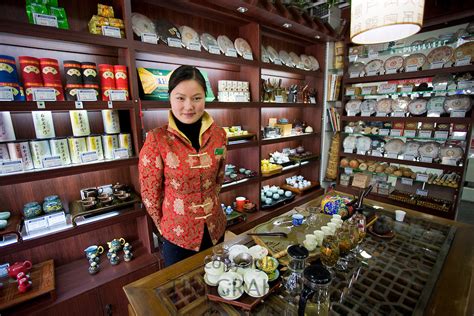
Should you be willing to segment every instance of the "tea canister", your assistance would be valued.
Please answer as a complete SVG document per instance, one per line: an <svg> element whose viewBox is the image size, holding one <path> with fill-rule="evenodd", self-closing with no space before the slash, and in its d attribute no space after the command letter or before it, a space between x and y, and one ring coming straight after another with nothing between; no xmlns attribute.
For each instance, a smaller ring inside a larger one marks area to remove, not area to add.
<svg viewBox="0 0 474 316"><path fill-rule="evenodd" d="M90 135L90 127L89 123L88 114L86 110L76 110L72 111L69 111L72 129L73 131L73 135L76 137L86 136Z"/></svg>
<svg viewBox="0 0 474 316"><path fill-rule="evenodd" d="M102 110L102 116L105 134L116 134L120 133L120 128L119 115L117 110Z"/></svg>
<svg viewBox="0 0 474 316"><path fill-rule="evenodd" d="M26 204L25 204L23 208L23 213L24 217L28 219L33 218L42 214L42 212L41 205L37 202L30 202Z"/></svg>
<svg viewBox="0 0 474 316"><path fill-rule="evenodd" d="M36 136L36 138L42 139L47 138L53 138L56 136L54 126L53 119L51 111L32 111L33 120Z"/></svg>
<svg viewBox="0 0 474 316"><path fill-rule="evenodd" d="M92 135L87 137L86 141L87 145L87 150L90 151L95 151L97 152L98 160L104 160L104 152L102 144L102 139L100 135Z"/></svg>
<svg viewBox="0 0 474 316"><path fill-rule="evenodd" d="M129 134L119 134L119 147L128 149L129 158L130 156L131 158L133 154L132 147L131 135Z"/></svg>
<svg viewBox="0 0 474 316"><path fill-rule="evenodd" d="M61 211L63 208L62 202L61 201L57 195L52 195L44 198L43 207L43 211L47 214L49 213Z"/></svg>
<svg viewBox="0 0 474 316"><path fill-rule="evenodd" d="M116 148L119 148L119 142L118 135L102 135L102 142L104 150L104 153L105 159L114 159L114 154L113 150Z"/></svg>
<svg viewBox="0 0 474 316"><path fill-rule="evenodd" d="M43 160L45 157L49 157L51 156L51 152L48 140L36 140L34 141L30 141L30 146L34 167L35 169L39 169L43 168Z"/></svg>
<svg viewBox="0 0 474 316"><path fill-rule="evenodd" d="M50 143L51 152L52 156L60 156L63 165L67 165L71 164L71 160L69 150L68 142L66 138L55 138L57 139L52 139L49 141Z"/></svg>
<svg viewBox="0 0 474 316"><path fill-rule="evenodd" d="M30 148L30 143L27 141L19 143L19 147L21 152L21 158L23 162L23 169L25 170L29 170L34 169L34 164Z"/></svg>
<svg viewBox="0 0 474 316"><path fill-rule="evenodd" d="M16 140L16 138L14 130L10 112L0 112L0 141L12 141Z"/></svg>
<svg viewBox="0 0 474 316"><path fill-rule="evenodd" d="M68 140L70 155L70 156L72 163L81 163L81 154L87 151L86 141L86 137L69 137Z"/></svg>
<svg viewBox="0 0 474 316"><path fill-rule="evenodd" d="M7 145L8 144L2 143L4 144L0 144L0 162L5 161L9 161L10 159L9 151Z"/></svg>

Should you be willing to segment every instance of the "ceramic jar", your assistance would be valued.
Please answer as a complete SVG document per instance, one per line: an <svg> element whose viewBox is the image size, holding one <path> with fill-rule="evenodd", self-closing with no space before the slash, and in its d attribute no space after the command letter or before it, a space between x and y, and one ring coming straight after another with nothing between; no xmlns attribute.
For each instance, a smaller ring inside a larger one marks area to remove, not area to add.
<svg viewBox="0 0 474 316"><path fill-rule="evenodd" d="M63 206L61 201L57 195L53 195L45 197L43 204L43 211L47 214L60 211L63 209Z"/></svg>
<svg viewBox="0 0 474 316"><path fill-rule="evenodd" d="M41 205L37 202L31 202L26 204L25 204L23 208L23 213L24 217L28 219L33 218L42 214L42 210Z"/></svg>

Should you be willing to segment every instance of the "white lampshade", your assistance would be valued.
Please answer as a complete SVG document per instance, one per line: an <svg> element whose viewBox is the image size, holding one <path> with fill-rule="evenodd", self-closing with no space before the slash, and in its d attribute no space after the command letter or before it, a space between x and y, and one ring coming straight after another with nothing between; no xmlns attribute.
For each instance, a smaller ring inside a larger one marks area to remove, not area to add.
<svg viewBox="0 0 474 316"><path fill-rule="evenodd" d="M424 4L424 0L352 0L351 7L351 39L353 43L362 44L373 44L399 40L410 36L417 33L421 28L423 20Z"/></svg>

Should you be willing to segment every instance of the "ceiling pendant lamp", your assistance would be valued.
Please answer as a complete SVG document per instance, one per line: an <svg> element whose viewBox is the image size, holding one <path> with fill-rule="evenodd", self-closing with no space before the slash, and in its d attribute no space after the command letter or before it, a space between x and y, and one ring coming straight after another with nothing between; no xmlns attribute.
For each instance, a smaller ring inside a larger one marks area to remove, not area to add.
<svg viewBox="0 0 474 316"><path fill-rule="evenodd" d="M424 4L425 0L352 0L351 5L351 18L350 35L352 43L361 44L371 44L382 43L399 40L410 36L417 33L421 29L423 21Z"/></svg>

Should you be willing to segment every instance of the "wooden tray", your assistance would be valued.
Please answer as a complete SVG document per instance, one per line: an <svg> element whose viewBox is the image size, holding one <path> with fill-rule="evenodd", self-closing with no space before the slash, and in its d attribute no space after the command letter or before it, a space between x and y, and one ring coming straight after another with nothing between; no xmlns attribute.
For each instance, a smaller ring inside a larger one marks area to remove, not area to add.
<svg viewBox="0 0 474 316"><path fill-rule="evenodd" d="M233 179L232 179L228 176L224 176L224 180L223 184L227 184L242 180L243 179L250 178L248 179L253 178L257 176L257 173L253 171L252 171L250 175L241 174L240 172L238 173L237 174L237 178Z"/></svg>
<svg viewBox="0 0 474 316"><path fill-rule="evenodd" d="M266 209L273 208L286 202L290 201L294 199L296 195L294 194L290 197L288 197L284 196L278 200L273 203L268 205L266 204L262 204L261 207L262 210Z"/></svg>
<svg viewBox="0 0 474 316"><path fill-rule="evenodd" d="M239 307L245 310L250 311L254 308L267 297L277 290L282 286L281 277L278 277L275 281L269 282L269 290L267 294L261 297L257 298L251 297L245 291L239 299L235 300L227 300L221 297L218 293L217 286L212 286L206 285L208 290L207 291L207 296L210 301L213 301L227 304Z"/></svg>
<svg viewBox="0 0 474 316"><path fill-rule="evenodd" d="M302 157L294 156L289 156L290 161L295 162L301 162L315 159L319 158L319 156L314 154L313 154L306 156Z"/></svg>
<svg viewBox="0 0 474 316"><path fill-rule="evenodd" d="M282 188L282 189L291 191L297 194L302 194L306 192L315 188L315 187L319 187L320 183L317 181L311 181L312 185L303 189L298 189L291 186L287 184L283 184L279 186Z"/></svg>
<svg viewBox="0 0 474 316"><path fill-rule="evenodd" d="M114 199L112 204L108 206L105 206L89 210L85 210L79 200L71 202L70 207L70 211L73 227L77 226L76 222L76 218L80 216L90 215L103 213L109 211L114 210L132 205L141 201L140 197L134 192L130 192L131 195L129 200L123 202L118 199Z"/></svg>
<svg viewBox="0 0 474 316"><path fill-rule="evenodd" d="M227 223L226 226L228 227L241 222L246 221L246 217L248 217L244 214L236 211L234 211L230 214L226 214Z"/></svg>
<svg viewBox="0 0 474 316"><path fill-rule="evenodd" d="M8 220L8 225L2 230L0 230L0 237L2 237L8 235L14 234L17 236L17 240L18 242L22 242L23 240L21 234L20 235L21 230L21 226L22 220L21 222L21 217L18 213L16 214L11 214L11 216Z"/></svg>
<svg viewBox="0 0 474 316"><path fill-rule="evenodd" d="M2 310L13 306L32 299L39 296L47 294L51 296L51 299L55 299L55 284L54 263L52 259L38 264L34 264L29 274L32 282L32 286L30 290L25 293L20 293L17 287L17 283L7 277L0 280L3 284L3 289L0 290L0 310Z"/></svg>
<svg viewBox="0 0 474 316"><path fill-rule="evenodd" d="M272 176L272 175L281 173L282 169L282 168L280 165L279 167L271 171L267 172L265 172L261 171L261 175L264 177L267 177Z"/></svg>
<svg viewBox="0 0 474 316"><path fill-rule="evenodd" d="M234 141L248 139L254 139L256 135L257 134L251 133L249 133L245 135L229 136L228 135L227 139L229 142Z"/></svg>

